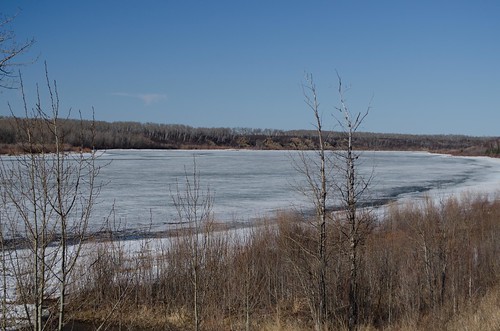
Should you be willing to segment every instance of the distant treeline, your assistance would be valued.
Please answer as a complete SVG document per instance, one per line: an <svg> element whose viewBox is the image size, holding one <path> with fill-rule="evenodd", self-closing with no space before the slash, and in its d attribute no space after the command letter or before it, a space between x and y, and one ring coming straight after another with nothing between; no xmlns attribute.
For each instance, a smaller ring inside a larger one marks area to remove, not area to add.
<svg viewBox="0 0 500 331"><path fill-rule="evenodd" d="M317 145L317 133L313 130L293 130L287 131L271 129L231 128L197 128L184 125L129 122L111 122L65 119L59 120L64 134L64 143L68 150L80 148L91 149L202 149L236 148L241 149L297 149L302 150L315 149ZM378 150L417 150L468 155L500 155L500 137L475 137L459 135L424 135L369 133L360 133L356 135L355 145L357 149ZM21 145L20 141L26 141L26 132L23 128L36 127L35 134L43 135L44 125L40 120L28 119L18 119L11 117L0 117L0 154L23 152L26 147ZM328 146L333 149L341 148L343 143L343 134L339 132L327 132Z"/></svg>

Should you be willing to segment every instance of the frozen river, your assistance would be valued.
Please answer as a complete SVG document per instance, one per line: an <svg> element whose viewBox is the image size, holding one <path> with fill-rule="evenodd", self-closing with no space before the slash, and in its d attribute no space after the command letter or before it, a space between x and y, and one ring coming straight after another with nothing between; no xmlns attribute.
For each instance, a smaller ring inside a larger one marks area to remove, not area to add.
<svg viewBox="0 0 500 331"><path fill-rule="evenodd" d="M293 187L303 182L303 176L294 168L292 160L297 157L297 152L282 151L212 150L206 151L166 150L112 150L104 153L99 159L102 164L109 163L101 172L98 180L104 183L93 217L93 226L99 227L111 211L122 229L143 229L152 225L152 231L161 231L172 227L178 221L172 198L176 183L183 183L185 171L191 172L195 158L203 191L208 187L214 198L214 216L219 221L250 221L257 217L272 215L276 211L294 208L304 210L310 208L307 199ZM500 183L500 161L495 159L467 157L461 157L415 152L364 152L360 158L359 172L367 177L373 174L373 179L365 198L366 203L375 205L389 201L422 197L426 194L445 196L466 191L495 192Z"/></svg>

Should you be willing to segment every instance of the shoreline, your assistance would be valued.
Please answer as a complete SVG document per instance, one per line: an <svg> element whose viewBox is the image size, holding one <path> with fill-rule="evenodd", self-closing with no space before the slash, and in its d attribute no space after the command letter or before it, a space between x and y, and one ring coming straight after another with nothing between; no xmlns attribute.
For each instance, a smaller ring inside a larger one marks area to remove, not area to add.
<svg viewBox="0 0 500 331"><path fill-rule="evenodd" d="M279 148L275 146L271 147L260 148L253 146L240 146L242 147L228 146L200 145L183 145L179 147L163 147L123 148L100 148L94 150L96 152L103 152L117 150L133 150L156 151L204 151L226 151L236 151L240 150L251 151L312 151L318 150L307 146L303 147L289 148L285 146ZM487 153L486 151L480 152L475 148L453 149L432 149L410 148L364 148L356 149L356 151L385 152L418 152L434 154L440 154L453 156L476 157L487 157L496 159L500 158L500 154ZM0 144L0 156L17 156L30 154L30 152L24 150L17 145L7 144ZM65 146L63 153L91 153L92 149L86 147L82 148L74 146ZM330 152L342 151L344 149L334 149L330 148L326 150ZM42 151L46 153L53 153L52 149Z"/></svg>

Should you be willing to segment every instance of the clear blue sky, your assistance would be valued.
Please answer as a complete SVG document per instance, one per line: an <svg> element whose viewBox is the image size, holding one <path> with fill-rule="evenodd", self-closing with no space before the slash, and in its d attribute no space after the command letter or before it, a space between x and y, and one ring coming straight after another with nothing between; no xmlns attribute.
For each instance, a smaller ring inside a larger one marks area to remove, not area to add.
<svg viewBox="0 0 500 331"><path fill-rule="evenodd" d="M350 89L347 98L352 111L364 111L373 97L371 114L365 120L363 131L403 133L491 135L500 136L500 1L401 1L294 1L238 1L152 1L31 1L1 0L0 11L11 16L21 9L12 27L20 41L33 37L36 41L26 59L38 57L36 63L21 67L29 99L33 102L36 82L44 82L43 62L47 61L51 78L57 81L63 111L71 108L89 118L93 106L97 120L174 123L205 127L240 127L290 129L311 129L312 117L304 104L301 86L304 72L311 72L316 80L326 127L332 129L335 123L328 114L338 105L336 69ZM0 115L8 115L7 101L20 113L18 92L4 90L0 95Z"/></svg>

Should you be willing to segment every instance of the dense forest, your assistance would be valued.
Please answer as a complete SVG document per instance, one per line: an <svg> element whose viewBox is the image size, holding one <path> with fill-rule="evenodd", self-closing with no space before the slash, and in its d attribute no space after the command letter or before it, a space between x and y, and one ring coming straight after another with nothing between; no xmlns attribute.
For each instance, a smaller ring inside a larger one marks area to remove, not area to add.
<svg viewBox="0 0 500 331"><path fill-rule="evenodd" d="M314 130L293 130L287 131L271 129L231 128L198 128L176 124L164 124L129 122L110 122L67 119L60 119L60 126L64 134L64 144L68 150L77 148L94 149L213 149L224 148L251 149L295 149L304 150L317 148L317 138ZM500 154L500 137L475 137L460 135L420 135L359 132L355 138L355 144L358 149L379 150L407 150L441 152L463 155L483 155L496 156ZM25 134L20 130L18 121L28 121L24 119L17 119L13 117L0 117L0 154L15 154L24 151L21 141L25 141ZM326 144L328 148L334 149L338 147L342 138L341 133L335 132L327 132Z"/></svg>

